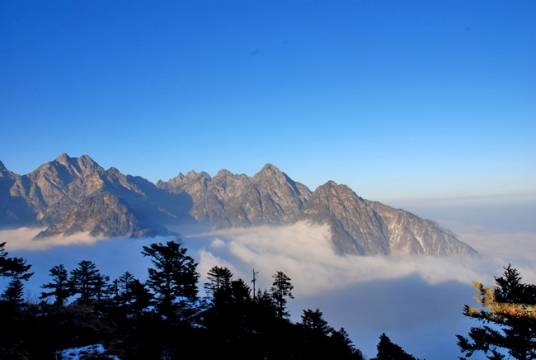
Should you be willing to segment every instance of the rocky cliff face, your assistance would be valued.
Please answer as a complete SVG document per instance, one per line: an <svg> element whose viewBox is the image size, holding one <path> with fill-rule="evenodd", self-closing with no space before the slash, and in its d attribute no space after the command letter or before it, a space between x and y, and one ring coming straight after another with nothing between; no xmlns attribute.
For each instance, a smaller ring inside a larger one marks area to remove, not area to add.
<svg viewBox="0 0 536 360"><path fill-rule="evenodd" d="M472 248L458 240L454 234L440 227L432 221L422 219L406 211L392 208L378 202L372 202L361 198L345 185L339 185L331 181L316 189L306 207L304 211L305 217L314 221L331 225L335 247L342 253L355 253L365 255L433 255L437 256L468 255L477 254Z"/></svg>
<svg viewBox="0 0 536 360"><path fill-rule="evenodd" d="M0 162L0 226L16 226L33 225L37 224L36 219L36 212L23 196L20 195L18 189L22 188L22 178L18 175L11 172L6 169L3 163Z"/></svg>
<svg viewBox="0 0 536 360"><path fill-rule="evenodd" d="M335 249L343 254L379 255L395 254L404 255L433 255L442 256L475 254L474 250L457 239L455 235L430 221L422 219L408 212L363 199L353 192L349 187L330 181L311 192L306 186L294 181L274 166L269 164L252 177L233 174L226 170L221 170L213 179L206 173L191 172L186 175L180 175L166 182L159 181L158 186L171 192L188 194L192 199L193 206L190 213L197 222L218 228L273 224L286 224L301 220L309 220L316 223L324 223L330 225Z"/></svg>
<svg viewBox="0 0 536 360"><path fill-rule="evenodd" d="M246 226L264 224L282 224L295 221L301 216L303 208L311 193L304 185L295 182L273 165L269 164L251 178L243 174L237 175L221 169L213 178L204 172L200 173L192 172L185 175L181 174L167 182L159 182L157 186L175 193L186 193L191 197L193 205L190 213L196 221L209 224L214 227Z"/></svg>
<svg viewBox="0 0 536 360"><path fill-rule="evenodd" d="M184 203L184 196L170 194L144 179L126 176L114 168L105 170L88 156L72 158L65 154L41 166L31 173L21 176L12 173L2 184L0 195L1 205L9 209L2 214L16 214L16 216L2 216L0 225L6 226L40 224L48 227L37 237L43 237L62 233L67 235L80 231L87 231L96 236L136 236L166 231L162 224L176 221L188 215ZM21 205L13 208L13 203Z"/></svg>
<svg viewBox="0 0 536 360"><path fill-rule="evenodd" d="M455 235L430 221L422 219L408 212L361 198L348 187L329 181L312 192L304 185L295 181L270 163L254 175L235 174L223 169L213 177L204 172L190 172L167 181L159 181L156 185L140 177L125 175L115 168L105 170L88 156L72 158L65 154L28 174L20 176L9 171L0 162L0 226L43 225L47 228L37 236L43 238L56 234L70 235L81 231L88 232L95 236L145 236L167 233L166 224L200 223L215 228L288 224L301 220L330 224L335 250L344 254L377 255L397 254L404 255L431 255L442 256L475 254L474 250L457 239Z"/></svg>

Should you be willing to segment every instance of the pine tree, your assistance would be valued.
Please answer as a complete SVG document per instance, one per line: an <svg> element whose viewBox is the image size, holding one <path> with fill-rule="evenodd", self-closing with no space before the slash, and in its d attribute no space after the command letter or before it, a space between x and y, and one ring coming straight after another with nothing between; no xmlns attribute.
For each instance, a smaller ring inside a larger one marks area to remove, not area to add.
<svg viewBox="0 0 536 360"><path fill-rule="evenodd" d="M224 267L214 266L209 270L207 274L207 278L208 282L205 284L205 288L210 295L212 296L213 302L216 302L230 293L231 285L233 274L228 268Z"/></svg>
<svg viewBox="0 0 536 360"><path fill-rule="evenodd" d="M77 302L81 304L87 305L93 302L98 296L102 298L102 287L104 279L97 268L95 264L91 261L84 260L79 263L76 268L71 271L71 276L70 281L72 285L72 293L75 295L79 295Z"/></svg>
<svg viewBox="0 0 536 360"><path fill-rule="evenodd" d="M501 277L495 278L496 288L489 288L475 281L474 285L479 294L477 299L482 308L465 306L464 315L481 321L484 325L480 327L474 327L469 330L469 339L457 334L459 348L468 358L477 352L483 352L490 359L505 359L505 353L516 359L536 359L536 286L522 283L522 278L518 270L508 264Z"/></svg>
<svg viewBox="0 0 536 360"><path fill-rule="evenodd" d="M8 253L5 249L5 242L0 243L0 276L14 279L18 279L22 281L27 281L34 273L29 272L31 265L27 264L23 258L15 257L8 257Z"/></svg>
<svg viewBox="0 0 536 360"><path fill-rule="evenodd" d="M147 283L148 287L155 293L157 304L160 314L168 318L174 317L177 310L185 310L189 304L197 300L197 283L198 277L195 260L186 254L187 249L182 247L180 243L174 241L170 241L165 244L156 243L143 247L143 255L150 257L154 266L148 269L149 275Z"/></svg>
<svg viewBox="0 0 536 360"><path fill-rule="evenodd" d="M243 305L249 303L251 300L251 290L247 284L242 279L238 279L231 282L230 286L232 298L233 303L237 305Z"/></svg>
<svg viewBox="0 0 536 360"><path fill-rule="evenodd" d="M7 257L8 254L6 250L5 249L6 242L2 242L1 244L0 242L0 276L5 276L5 269Z"/></svg>
<svg viewBox="0 0 536 360"><path fill-rule="evenodd" d="M260 312L268 318L277 317L277 309L273 298L271 293L266 290L262 291L259 289L256 296L254 300L257 305L258 311Z"/></svg>
<svg viewBox="0 0 536 360"><path fill-rule="evenodd" d="M105 275L99 274L97 278L96 277L95 288L95 300L97 304L101 304L109 299L111 292L109 281L110 279L109 277Z"/></svg>
<svg viewBox="0 0 536 360"><path fill-rule="evenodd" d="M379 344L378 342L377 348L378 352L376 358L371 360L416 360L416 358L402 349L399 345L393 343L384 332L380 337Z"/></svg>
<svg viewBox="0 0 536 360"><path fill-rule="evenodd" d="M20 307L24 302L24 286L21 280L17 278L10 281L7 287L2 296L2 299L8 303L16 308Z"/></svg>
<svg viewBox="0 0 536 360"><path fill-rule="evenodd" d="M323 319L322 312L318 309L315 310L307 309L303 311L301 324L305 328L326 336L330 334L334 330L329 326L327 321Z"/></svg>
<svg viewBox="0 0 536 360"><path fill-rule="evenodd" d="M127 302L127 306L130 313L137 317L141 316L146 309L152 304L152 296L150 292L142 282L141 283L138 279L134 279L129 282L126 295Z"/></svg>
<svg viewBox="0 0 536 360"><path fill-rule="evenodd" d="M289 315L286 309L287 298L294 299L292 292L294 286L290 283L291 279L282 271L278 271L273 276L274 281L271 288L271 292L276 306L278 318L283 318Z"/></svg>
<svg viewBox="0 0 536 360"><path fill-rule="evenodd" d="M63 265L59 265L52 267L49 271L50 275L52 278L51 282L43 285L42 288L51 290L49 291L42 291L40 298L43 299L47 299L53 297L55 305L59 306L63 306L66 300L70 297L72 292L71 285L69 278L68 272Z"/></svg>
<svg viewBox="0 0 536 360"><path fill-rule="evenodd" d="M23 281L27 281L34 274L29 271L31 267L24 259L16 257L8 257L8 253L5 249L5 242L0 243L0 276L10 278L9 284L2 295L2 299L17 309L23 302L23 298L24 288Z"/></svg>
<svg viewBox="0 0 536 360"><path fill-rule="evenodd" d="M124 272L118 279L114 280L112 287L111 285L113 296L113 301L116 306L123 309L126 314L137 316L140 316L146 308L150 306L152 297L149 291L143 283L142 283L129 272Z"/></svg>
<svg viewBox="0 0 536 360"><path fill-rule="evenodd" d="M362 360L364 359L362 353L355 347L350 338L348 334L344 328L340 328L339 330L333 330L331 334L331 338L334 343L338 345L338 348L344 349L340 352L342 352L349 358L357 359Z"/></svg>
<svg viewBox="0 0 536 360"><path fill-rule="evenodd" d="M115 304L121 307L128 305L129 300L128 295L130 283L135 280L134 275L127 271L118 278L113 281L110 287L110 293Z"/></svg>

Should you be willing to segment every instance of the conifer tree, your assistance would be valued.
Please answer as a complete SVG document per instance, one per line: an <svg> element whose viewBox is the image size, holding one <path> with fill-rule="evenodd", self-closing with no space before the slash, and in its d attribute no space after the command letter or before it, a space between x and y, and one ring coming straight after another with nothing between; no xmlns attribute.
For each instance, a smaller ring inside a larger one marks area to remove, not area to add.
<svg viewBox="0 0 536 360"><path fill-rule="evenodd" d="M114 302L120 307L128 305L128 295L130 283L135 280L134 275L127 271L121 275L113 281L110 287L110 293Z"/></svg>
<svg viewBox="0 0 536 360"><path fill-rule="evenodd" d="M5 242L0 243L0 276L14 279L18 279L22 281L26 281L34 274L29 272L31 265L27 264L23 258L17 257L8 257L8 253L5 249Z"/></svg>
<svg viewBox="0 0 536 360"><path fill-rule="evenodd" d="M71 271L71 276L70 280L72 285L72 291L74 295L79 295L78 303L87 305L94 301L98 297L96 296L102 297L103 284L104 280L102 276L97 268L95 262L84 260L78 264L76 268Z"/></svg>
<svg viewBox="0 0 536 360"><path fill-rule="evenodd" d="M149 291L143 283L142 283L129 272L126 272L114 281L112 286L113 290L113 301L115 305L124 310L126 314L137 316L140 316L146 308L150 306L152 297Z"/></svg>
<svg viewBox="0 0 536 360"><path fill-rule="evenodd" d="M1 244L0 242L0 276L5 276L5 270L7 258L8 253L7 252L5 249L6 242L2 242Z"/></svg>
<svg viewBox="0 0 536 360"><path fill-rule="evenodd" d="M24 288L23 281L27 281L34 274L30 272L31 265L26 263L25 259L18 257L8 257L8 253L5 249L5 242L0 243L0 276L10 278L10 280L7 287L1 297L8 303L18 308L24 301L23 296Z"/></svg>
<svg viewBox="0 0 536 360"><path fill-rule="evenodd" d="M185 310L190 303L194 302L197 298L197 283L198 277L195 260L186 254L187 249L182 247L180 243L174 241L170 241L165 244L160 243L156 243L143 247L143 255L151 258L154 267L148 268L149 276L147 283L148 287L154 292L160 314L168 318L175 317L176 310Z"/></svg>
<svg viewBox="0 0 536 360"><path fill-rule="evenodd" d="M384 332L380 337L377 347L378 352L376 358L371 360L417 360L413 355L409 354L398 345L392 342Z"/></svg>
<svg viewBox="0 0 536 360"><path fill-rule="evenodd" d="M247 303L251 300L251 290L244 280L240 279L232 281L230 285L233 303L239 305L243 305Z"/></svg>
<svg viewBox="0 0 536 360"><path fill-rule="evenodd" d="M8 303L16 308L23 304L24 300L24 286L21 280L17 278L13 278L9 283L7 287L2 295L2 299Z"/></svg>
<svg viewBox="0 0 536 360"><path fill-rule="evenodd" d="M458 344L461 350L467 357L471 357L477 352L483 352L490 359L504 359L506 354L515 359L536 359L536 286L523 283L522 278L518 270L509 265L504 270L503 276L495 278L496 288L490 288L476 282L473 284L479 293L477 300L482 307L478 308L465 306L464 315L483 322L483 327L472 327L469 332L469 339L458 334Z"/></svg>
<svg viewBox="0 0 536 360"><path fill-rule="evenodd" d="M141 316L144 312L152 303L152 296L150 292L144 284L135 278L129 282L127 289L126 296L128 312L133 315L137 317Z"/></svg>
<svg viewBox="0 0 536 360"><path fill-rule="evenodd" d="M294 286L290 283L291 279L282 271L278 271L273 276L274 280L272 284L271 291L272 297L276 306L277 315L280 319L288 316L288 312L286 310L287 298L294 299L292 292Z"/></svg>
<svg viewBox="0 0 536 360"><path fill-rule="evenodd" d="M340 328L339 330L332 330L331 339L337 344L340 349L343 349L343 351L347 357L351 357L357 359L364 360L362 353L355 347L350 338L348 334L344 328Z"/></svg>
<svg viewBox="0 0 536 360"><path fill-rule="evenodd" d="M327 321L323 319L322 312L318 309L315 310L307 309L303 311L303 313L301 317L302 321L301 322L302 326L305 328L326 336L334 330L329 326Z"/></svg>
<svg viewBox="0 0 536 360"><path fill-rule="evenodd" d="M111 279L107 276L99 273L96 279L95 284L95 300L97 304L100 304L108 300L111 294L109 280Z"/></svg>
<svg viewBox="0 0 536 360"><path fill-rule="evenodd" d="M205 284L205 288L210 295L211 293L214 303L222 299L218 299L223 297L230 292L232 279L233 275L229 269L225 267L214 266L209 270L207 274L207 278L208 282Z"/></svg>
<svg viewBox="0 0 536 360"><path fill-rule="evenodd" d="M417 360L414 356L408 353L398 345L392 342L386 334L380 334L380 340L377 347L379 352L373 360Z"/></svg>
<svg viewBox="0 0 536 360"><path fill-rule="evenodd" d="M66 300L70 297L72 292L71 283L69 277L68 272L63 265L59 265L52 267L49 271L50 275L52 278L51 282L43 285L42 288L50 290L51 291L42 291L40 298L43 299L47 299L52 297L55 305L59 306L63 306Z"/></svg>

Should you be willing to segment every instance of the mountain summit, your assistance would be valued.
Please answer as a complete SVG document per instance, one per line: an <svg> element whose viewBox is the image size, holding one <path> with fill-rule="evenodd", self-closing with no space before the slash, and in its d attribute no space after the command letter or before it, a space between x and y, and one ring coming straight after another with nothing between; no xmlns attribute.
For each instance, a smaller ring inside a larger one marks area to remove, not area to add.
<svg viewBox="0 0 536 360"><path fill-rule="evenodd" d="M330 225L334 247L339 253L364 255L413 254L442 256L475 254L474 250L457 239L455 235L430 221L422 219L408 212L361 198L347 186L330 181L311 192L305 185L295 181L274 165L267 164L253 176L234 174L227 170L220 170L213 178L205 172L189 172L185 175L181 173L168 181L159 181L156 185L141 177L125 175L115 168L105 170L89 156L72 157L63 154L54 160L42 165L29 174L19 175L9 172L0 161L0 226L7 227L41 225L47 228L37 236L42 239L56 234L70 235L81 231L102 237L125 236L136 237L168 233L166 226L188 223L198 223L214 228L243 227L261 225L281 225L303 220Z"/></svg>

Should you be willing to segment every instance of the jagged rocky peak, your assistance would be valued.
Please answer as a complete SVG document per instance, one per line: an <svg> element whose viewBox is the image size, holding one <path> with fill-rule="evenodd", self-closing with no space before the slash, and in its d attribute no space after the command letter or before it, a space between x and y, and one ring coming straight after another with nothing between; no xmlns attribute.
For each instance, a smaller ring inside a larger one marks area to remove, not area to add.
<svg viewBox="0 0 536 360"><path fill-rule="evenodd" d="M184 174L181 172L176 176L166 181L160 180L156 183L157 187L168 191L175 192L183 192L185 186L190 186L194 184L200 184L204 185L212 179L210 175L204 171L198 172L191 170L188 173Z"/></svg>
<svg viewBox="0 0 536 360"><path fill-rule="evenodd" d="M62 153L62 154L58 156L55 160L61 164L66 165L72 162L73 159L66 153Z"/></svg>
<svg viewBox="0 0 536 360"><path fill-rule="evenodd" d="M217 172L217 174L213 177L216 178L224 178L236 176L232 172L226 169L222 169Z"/></svg>
<svg viewBox="0 0 536 360"><path fill-rule="evenodd" d="M268 164L252 176L221 170L212 178L208 173L191 171L186 174L181 173L167 181L159 181L156 186L144 178L124 175L114 167L105 170L89 156L72 157L63 153L56 159L41 166L30 174L20 176L8 171L0 161L0 225L33 225L37 223L48 228L41 236L47 236L59 233L69 234L78 231L87 231L98 236L109 236L165 233L165 226L179 224L183 221L200 223L215 228L289 224L302 220L330 225L335 250L345 254L376 255L401 254L408 255L460 255L475 254L474 250L457 239L455 235L434 223L407 212L361 198L348 186L330 180L312 192L305 185L295 181L274 165Z"/></svg>
<svg viewBox="0 0 536 360"><path fill-rule="evenodd" d="M123 174L115 167L111 167L106 170L106 172L111 176L123 176Z"/></svg>
<svg viewBox="0 0 536 360"><path fill-rule="evenodd" d="M255 177L268 176L268 177L273 176L279 177L280 176L285 175L281 170L274 165L270 163L266 163L260 171L255 174Z"/></svg>
<svg viewBox="0 0 536 360"><path fill-rule="evenodd" d="M349 198L358 202L362 202L363 200L360 196L355 193L350 187L344 184L339 184L332 180L328 180L325 184L319 186L312 194L312 198L317 199L323 199L326 201L330 202L334 200L344 199L348 200Z"/></svg>
<svg viewBox="0 0 536 360"><path fill-rule="evenodd" d="M27 176L34 178L46 177L48 180L53 181L58 180L64 182L69 182L77 179L81 181L85 180L85 178L104 174L104 169L90 157L87 154L79 157L71 157L67 154L63 153L53 161L43 164Z"/></svg>
<svg viewBox="0 0 536 360"><path fill-rule="evenodd" d="M290 177L275 166L269 163L268 163L258 172L253 176L253 181L259 182L267 182L272 185L290 183L294 188L294 181Z"/></svg>

